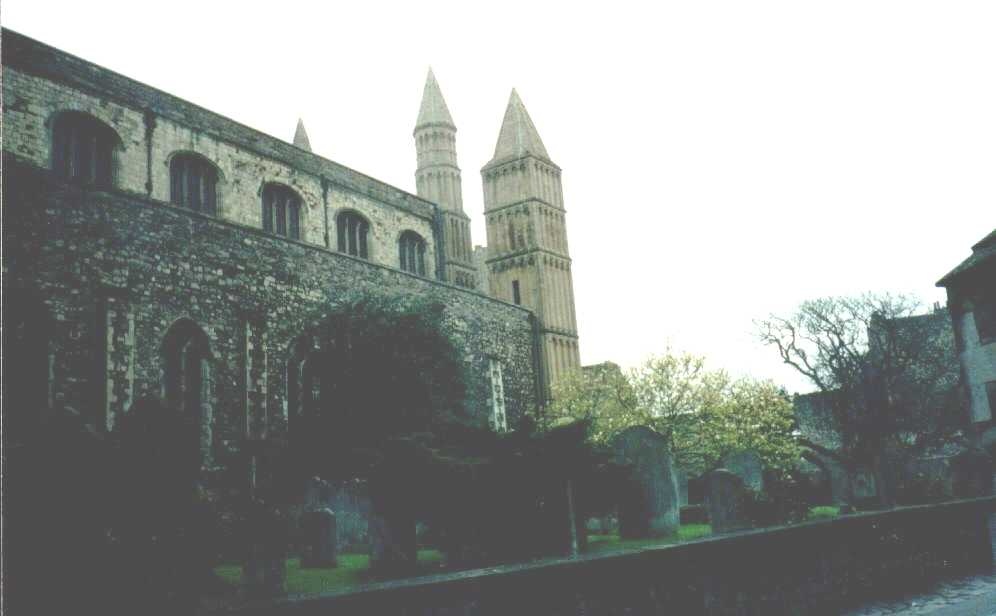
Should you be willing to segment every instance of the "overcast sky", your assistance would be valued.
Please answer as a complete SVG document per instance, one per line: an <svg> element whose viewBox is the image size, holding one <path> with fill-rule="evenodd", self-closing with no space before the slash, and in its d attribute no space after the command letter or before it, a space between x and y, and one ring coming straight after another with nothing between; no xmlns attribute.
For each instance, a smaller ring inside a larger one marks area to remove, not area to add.
<svg viewBox="0 0 996 616"><path fill-rule="evenodd" d="M788 311L807 298L874 291L915 292L929 304L945 297L933 284L996 225L996 1L695 1L675 3L407 2L172 2L152 5L140 2L3 0L2 25L290 141L298 116L303 117L315 152L414 193L415 150L412 135L427 67L432 65L456 124L465 205L477 244L485 238L479 168L491 158L510 88L517 88L553 160L562 167L583 364L612 360L629 367L668 345L706 355L713 366L773 379L798 392L808 388L757 341L753 320Z"/></svg>

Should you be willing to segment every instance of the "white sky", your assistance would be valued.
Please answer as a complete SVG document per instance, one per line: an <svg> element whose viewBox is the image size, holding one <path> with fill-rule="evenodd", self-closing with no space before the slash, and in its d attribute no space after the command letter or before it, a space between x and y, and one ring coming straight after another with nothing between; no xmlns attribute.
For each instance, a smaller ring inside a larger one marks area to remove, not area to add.
<svg viewBox="0 0 996 616"><path fill-rule="evenodd" d="M299 115L303 117L315 152L414 193L415 150L412 135L427 67L432 65L456 124L465 203L477 244L485 238L479 168L491 158L510 89L516 86L563 177L583 364L611 360L629 366L670 345L706 355L713 366L774 379L795 391L808 387L756 340L753 319L789 311L803 299L875 290L918 293L928 303L945 299L933 283L970 253L970 246L996 226L996 1L695 1L674 3L406 2L170 2L153 6L143 2L4 0L3 25L289 141Z"/></svg>

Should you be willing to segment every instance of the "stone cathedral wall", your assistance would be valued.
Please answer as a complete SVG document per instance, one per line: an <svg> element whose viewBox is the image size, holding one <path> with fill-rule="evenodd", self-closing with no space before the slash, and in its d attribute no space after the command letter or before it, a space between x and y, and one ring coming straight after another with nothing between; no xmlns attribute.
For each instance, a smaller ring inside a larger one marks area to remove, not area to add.
<svg viewBox="0 0 996 616"><path fill-rule="evenodd" d="M491 390L489 360L501 361L509 424L537 405L537 332L532 312L431 278L415 276L397 269L397 236L404 229L416 229L428 242L427 269L433 267L435 205L226 119L4 29L3 195L5 307L34 298L33 309L46 314L52 403L86 413L97 430L110 429L142 394L163 394L163 338L178 319L190 319L207 334L212 355L209 471L224 471L240 454L248 431L262 425L279 435L287 426L286 369L292 341L337 307L365 295L426 300L443 306L442 335L456 347L466 379L465 420L482 427L488 425ZM90 113L116 130L123 144L116 154L113 188L98 191L56 178L50 168L51 115L66 108ZM212 217L169 204L168 156L176 150L193 150L213 161L220 169L219 216ZM259 186L270 179L297 189L306 203L302 242L263 232L259 219ZM325 247L325 203L331 218L339 208L355 208L371 221L371 260L350 257ZM17 350L4 348L8 362Z"/></svg>
<svg viewBox="0 0 996 616"><path fill-rule="evenodd" d="M115 153L114 184L120 191L169 202L171 156L183 152L197 153L212 162L219 172L217 217L249 227L262 228L260 199L263 183L272 182L288 185L302 197L301 241L326 247L326 229L331 249L336 247L335 217L342 211L354 210L370 221L369 260L390 267L399 267L398 239L405 230L416 231L426 242L426 268L428 276L436 276L435 207L432 203L201 108L4 29L4 149L40 167L50 167L52 121L58 112L79 111L92 115L114 129L122 143Z"/></svg>

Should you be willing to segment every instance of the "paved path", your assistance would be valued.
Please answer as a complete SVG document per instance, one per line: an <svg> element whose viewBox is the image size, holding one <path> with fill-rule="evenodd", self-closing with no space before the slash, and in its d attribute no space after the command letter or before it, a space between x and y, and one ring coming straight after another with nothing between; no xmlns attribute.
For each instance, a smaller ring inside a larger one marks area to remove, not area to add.
<svg viewBox="0 0 996 616"><path fill-rule="evenodd" d="M845 616L881 616L893 614L943 616L996 616L996 572L947 582L935 587L931 593L923 595L909 596L899 600L877 602L866 605L857 610L847 612Z"/></svg>
<svg viewBox="0 0 996 616"><path fill-rule="evenodd" d="M881 616L895 614L942 616L996 616L996 563L992 573L948 582L938 585L931 593L906 597L900 600L868 604L857 610L847 612L845 616ZM990 533L993 544L994 561L996 561L996 514L991 514L989 518ZM996 475L994 475L994 491L996 491Z"/></svg>

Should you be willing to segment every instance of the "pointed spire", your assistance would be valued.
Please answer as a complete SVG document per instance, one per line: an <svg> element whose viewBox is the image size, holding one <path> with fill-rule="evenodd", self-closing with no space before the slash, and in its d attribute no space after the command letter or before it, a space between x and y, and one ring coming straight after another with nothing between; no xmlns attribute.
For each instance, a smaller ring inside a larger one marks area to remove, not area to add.
<svg viewBox="0 0 996 616"><path fill-rule="evenodd" d="M525 107L514 88L511 92L494 154L493 161L510 158L516 158L529 153L549 160L549 156L537 131Z"/></svg>
<svg viewBox="0 0 996 616"><path fill-rule="evenodd" d="M430 66L428 71L417 121L416 129L426 125L441 124L456 128L444 99L438 83Z"/></svg>
<svg viewBox="0 0 996 616"><path fill-rule="evenodd" d="M299 118L296 129L293 141L293 144L299 148L303 149L310 152L312 151L309 139L304 126L303 120Z"/></svg>

